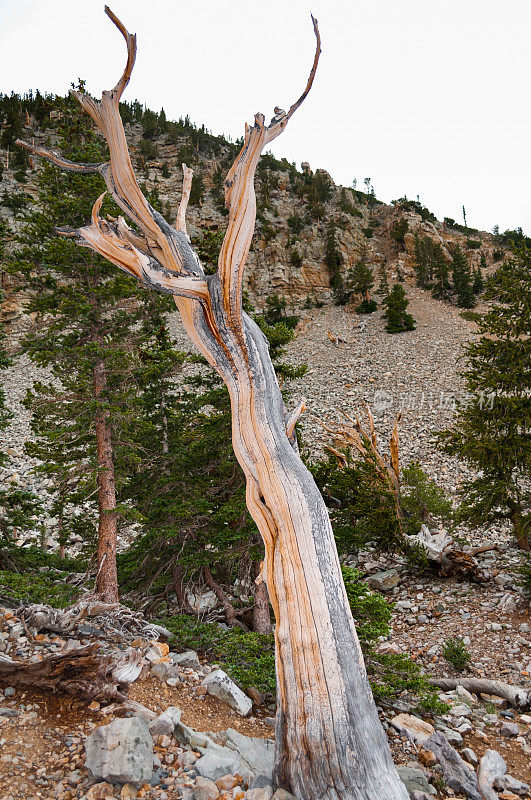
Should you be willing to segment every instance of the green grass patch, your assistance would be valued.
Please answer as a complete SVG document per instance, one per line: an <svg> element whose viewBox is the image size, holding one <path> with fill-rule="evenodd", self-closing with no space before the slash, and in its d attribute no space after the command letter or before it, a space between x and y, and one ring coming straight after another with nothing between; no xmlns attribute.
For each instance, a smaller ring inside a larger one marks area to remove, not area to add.
<svg viewBox="0 0 531 800"><path fill-rule="evenodd" d="M5 599L12 602L21 601L29 603L45 603L57 608L64 608L74 603L79 595L79 590L65 582L70 573L62 572L52 574L26 573L21 573L5 570L0 572L0 600Z"/></svg>

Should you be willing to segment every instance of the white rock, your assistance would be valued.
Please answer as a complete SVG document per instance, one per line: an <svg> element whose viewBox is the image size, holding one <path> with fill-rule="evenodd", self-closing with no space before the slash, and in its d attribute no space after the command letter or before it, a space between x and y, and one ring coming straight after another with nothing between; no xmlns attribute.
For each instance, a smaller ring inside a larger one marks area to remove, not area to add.
<svg viewBox="0 0 531 800"><path fill-rule="evenodd" d="M211 695L226 703L238 713L242 716L247 716L251 713L252 707L252 701L247 697L223 670L219 669L212 672L203 679L202 685L207 687L207 692Z"/></svg>

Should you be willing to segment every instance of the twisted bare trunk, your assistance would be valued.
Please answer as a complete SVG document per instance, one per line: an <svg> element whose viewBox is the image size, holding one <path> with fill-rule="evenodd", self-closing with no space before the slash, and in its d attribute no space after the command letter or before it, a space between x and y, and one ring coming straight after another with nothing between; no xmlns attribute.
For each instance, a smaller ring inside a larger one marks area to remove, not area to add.
<svg viewBox="0 0 531 800"><path fill-rule="evenodd" d="M270 605L266 582L263 578L261 564L255 563L256 575L255 585L253 589L253 606L252 619L253 631L263 634L272 634L272 627L270 613Z"/></svg>
<svg viewBox="0 0 531 800"><path fill-rule="evenodd" d="M231 396L234 452L247 477L247 504L265 542L264 576L276 619L277 714L276 725L277 758L274 781L304 800L400 800L408 796L394 769L386 737L377 715L342 578L338 556L326 506L315 483L287 436L285 407L269 355L267 340L256 324L244 314L243 334L245 350L236 361L235 373L219 345L214 346L209 323L199 302L176 298L187 332L225 381ZM218 276L208 278L212 310L218 331L227 331ZM230 334L223 341L233 356L237 349Z"/></svg>

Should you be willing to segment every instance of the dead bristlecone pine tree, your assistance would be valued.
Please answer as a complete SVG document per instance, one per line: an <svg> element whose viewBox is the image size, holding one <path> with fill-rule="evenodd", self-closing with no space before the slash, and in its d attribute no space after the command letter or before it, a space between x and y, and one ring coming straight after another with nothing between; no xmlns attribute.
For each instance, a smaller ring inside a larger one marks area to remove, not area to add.
<svg viewBox="0 0 531 800"><path fill-rule="evenodd" d="M320 53L320 39L316 20L312 20L318 45L305 91L287 112L277 108L268 126L262 114L256 114L253 126L246 126L244 144L225 180L225 196L229 219L216 274L206 276L186 232L185 215L193 173L183 164L183 194L174 228L147 203L134 176L118 104L128 82L136 55L136 40L109 9L105 11L126 39L128 55L125 71L113 90L104 92L99 102L83 92L74 94L107 139L111 161L100 164L73 164L56 153L26 143L25 148L66 170L101 174L113 199L137 228L133 231L122 218L108 222L98 217L103 195L95 202L91 225L64 233L99 253L148 286L173 295L190 338L226 383L231 397L234 451L247 479L247 504L265 542L264 577L276 618L277 711L275 783L303 800L407 800L407 793L393 764L387 739L378 718L341 575L341 571L327 510L313 479L299 457L294 428L303 403L289 415L286 410L262 331L242 309L242 278L254 228L256 211L254 173L263 148L279 135L311 89Z"/></svg>

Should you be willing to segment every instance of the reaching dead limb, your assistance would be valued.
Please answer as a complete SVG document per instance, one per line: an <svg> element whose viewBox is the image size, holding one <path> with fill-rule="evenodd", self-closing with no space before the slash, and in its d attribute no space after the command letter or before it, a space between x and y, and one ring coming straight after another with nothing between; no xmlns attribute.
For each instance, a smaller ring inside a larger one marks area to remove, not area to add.
<svg viewBox="0 0 531 800"><path fill-rule="evenodd" d="M277 107L268 126L263 115L256 113L253 126L246 126L243 145L225 181L225 199L229 214L216 274L206 276L185 232L184 217L190 173L185 170L182 202L176 229L147 203L134 176L119 111L119 99L132 71L136 48L135 39L107 8L106 12L125 38L128 50L126 69L114 89L103 93L100 102L80 92L75 95L103 133L109 145L110 162L94 167L104 178L110 195L139 231L133 233L123 219L103 221L99 218L100 200L95 206L91 225L69 234L148 286L173 295L190 338L227 385L231 402L233 447L247 480L247 504L266 546L263 573L276 619L275 629L277 686L276 755L274 782L304 800L407 800L407 792L395 769L371 693L342 576L327 509L311 475L298 456L293 440L293 419L287 415L264 334L242 308L242 279L256 219L254 174L262 149L281 133L310 90L316 72L320 51L320 38L316 20L311 17L316 38L315 58L304 91L287 113ZM57 155L42 150L36 154L57 162ZM245 69L253 69L263 61L257 59Z"/></svg>
<svg viewBox="0 0 531 800"><path fill-rule="evenodd" d="M136 652L132 653L129 659L117 663L112 657L97 655L98 645L94 644L85 647L73 648L55 655L43 657L40 661L26 662L13 661L4 656L0 656L0 681L5 684L43 690L49 692L79 696L88 701L96 700L107 703L116 700L122 703L126 698L125 687L139 676L141 668L140 654Z"/></svg>
<svg viewBox="0 0 531 800"><path fill-rule="evenodd" d="M522 687L514 686L500 681L480 678L462 678L456 679L435 677L430 679L431 684L445 691L450 691L459 686L474 694L480 695L481 694L491 695L503 698L513 707L520 710L528 710L531 706L531 692Z"/></svg>
<svg viewBox="0 0 531 800"><path fill-rule="evenodd" d="M368 403L363 403L368 422L368 428L364 428L357 414L353 417L344 412L347 423L332 429L321 422L323 428L333 435L335 447L325 446L327 450L338 457L343 466L347 466L348 461L342 451L352 449L363 457L371 459L374 463L379 477L386 488L390 489L395 497L397 515L400 519L404 516L400 506L399 428L399 424L401 420L401 413L397 414L390 441L390 455L382 454L378 446L377 434L372 413Z"/></svg>

